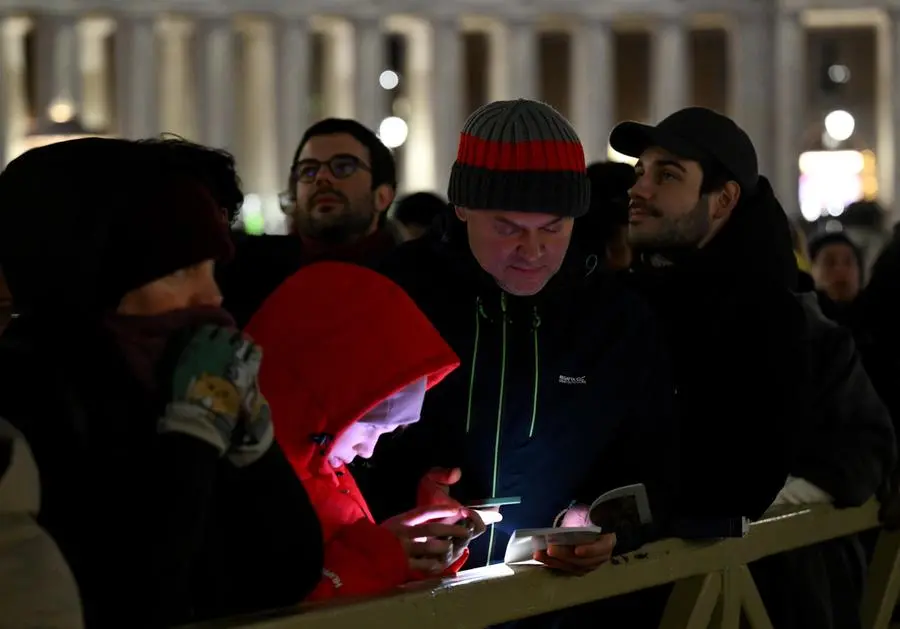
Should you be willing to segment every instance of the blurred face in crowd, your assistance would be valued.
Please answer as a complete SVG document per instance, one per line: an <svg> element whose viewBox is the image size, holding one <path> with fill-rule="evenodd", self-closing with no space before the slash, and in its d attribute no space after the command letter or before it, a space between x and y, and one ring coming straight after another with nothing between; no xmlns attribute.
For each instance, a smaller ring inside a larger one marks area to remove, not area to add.
<svg viewBox="0 0 900 629"><path fill-rule="evenodd" d="M332 134L311 137L304 146L294 167L296 200L292 216L299 234L327 244L342 244L356 241L374 232L377 228L379 215L387 209L393 200L394 192L387 184L373 190L369 150L349 134Z"/></svg>
<svg viewBox="0 0 900 629"><path fill-rule="evenodd" d="M652 147L643 153L635 166L636 182L629 192L629 241L637 247L704 247L722 227L739 199L740 187L734 182L727 182L722 190L701 194L703 172L699 162L680 158L658 147Z"/></svg>
<svg viewBox="0 0 900 629"><path fill-rule="evenodd" d="M500 287L511 295L526 296L537 294L560 268L570 243L574 219L539 213L456 208L457 217L466 223L469 243L472 253L483 269L494 277Z"/></svg>
<svg viewBox="0 0 900 629"><path fill-rule="evenodd" d="M131 291L124 296L117 309L118 314L137 316L152 316L189 308L206 307L219 308L222 302L222 296L214 276L214 260L208 260L195 265L181 269L169 275L151 282Z"/></svg>
<svg viewBox="0 0 900 629"><path fill-rule="evenodd" d="M812 273L817 289L823 291L832 300L838 302L849 302L856 298L860 290L860 280L861 270L855 253L851 247L842 243L832 243L824 246L818 253L812 265Z"/></svg>
<svg viewBox="0 0 900 629"><path fill-rule="evenodd" d="M415 240L424 236L428 232L429 228L428 226L420 225L412 223L401 224L401 228L404 236L404 240Z"/></svg>

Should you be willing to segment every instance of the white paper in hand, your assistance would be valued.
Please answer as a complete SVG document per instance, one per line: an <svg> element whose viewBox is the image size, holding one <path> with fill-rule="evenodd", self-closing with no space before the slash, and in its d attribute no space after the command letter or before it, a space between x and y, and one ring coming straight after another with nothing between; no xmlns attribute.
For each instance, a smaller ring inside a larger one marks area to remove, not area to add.
<svg viewBox="0 0 900 629"><path fill-rule="evenodd" d="M506 550L505 563L514 563L532 559L533 553L546 549L548 545L576 546L590 544L599 540L604 530L611 533L631 527L649 524L652 520L646 489L641 483L615 489L605 493L595 500L588 510L591 525L582 527L569 527L522 529L515 531L511 537Z"/></svg>
<svg viewBox="0 0 900 629"><path fill-rule="evenodd" d="M520 529L514 532L508 543L504 559L504 563L515 563L530 560L535 552L546 550L549 545L577 546L594 543L602 537L602 531L600 527L588 526L590 527L564 528Z"/></svg>

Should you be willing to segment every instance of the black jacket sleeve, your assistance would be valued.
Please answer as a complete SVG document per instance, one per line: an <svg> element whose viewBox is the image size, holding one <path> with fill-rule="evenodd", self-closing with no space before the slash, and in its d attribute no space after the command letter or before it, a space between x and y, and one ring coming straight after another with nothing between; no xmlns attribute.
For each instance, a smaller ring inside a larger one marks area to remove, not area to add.
<svg viewBox="0 0 900 629"><path fill-rule="evenodd" d="M697 317L696 338L684 339L685 350L676 367L684 372L676 375L680 386L677 403L680 413L682 473L677 509L684 517L760 517L768 508L786 482L797 434L802 434L807 427L808 347L804 312L794 295L786 289L740 286L712 312L694 312Z"/></svg>
<svg viewBox="0 0 900 629"><path fill-rule="evenodd" d="M318 519L300 482L276 445L263 458L246 468L237 468L221 459L213 447L192 437L174 433L160 436L152 479L148 479L147 502L131 514L146 521L133 527L120 522L121 530L91 526L96 517L114 524L116 503L98 504L89 521L82 521L88 543L77 550L77 565L72 566L80 578L89 626L120 626L126 617L132 626L158 627L297 604L315 587L321 577L323 542ZM142 539L133 538L140 531L149 533ZM109 496L93 494L99 501ZM134 609L144 610L137 618Z"/></svg>
<svg viewBox="0 0 900 629"><path fill-rule="evenodd" d="M791 468L791 475L805 479L832 495L837 506L858 506L877 493L896 464L897 454L896 439L890 414L876 392L862 364L850 331L824 318L815 310L807 310L809 327L811 390L811 431L798 435L797 449Z"/></svg>
<svg viewBox="0 0 900 629"><path fill-rule="evenodd" d="M278 445L274 443L264 456L250 466L239 468L226 461L221 462L215 500L215 512L219 520L226 549L231 548L222 569L228 578L218 580L221 584L216 615L227 616L294 605L302 601L320 582L323 564L323 539L319 520L304 487Z"/></svg>
<svg viewBox="0 0 900 629"><path fill-rule="evenodd" d="M649 541L668 535L671 525L674 498L678 486L679 464L678 429L674 412L674 393L669 356L653 320L648 316L634 323L641 328L642 334L635 336L633 351L634 386L631 390L631 411L619 430L614 441L597 462L575 498L578 503L590 505L601 493L623 486L640 483L646 487L653 525L617 531L617 552L627 552Z"/></svg>

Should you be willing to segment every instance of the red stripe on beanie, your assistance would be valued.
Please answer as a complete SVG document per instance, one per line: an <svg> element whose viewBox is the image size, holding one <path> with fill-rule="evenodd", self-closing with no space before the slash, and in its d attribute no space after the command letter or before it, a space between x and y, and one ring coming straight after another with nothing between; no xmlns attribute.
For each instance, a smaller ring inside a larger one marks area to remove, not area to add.
<svg viewBox="0 0 900 629"><path fill-rule="evenodd" d="M562 171L585 172L586 168L583 149L581 143L562 140L533 140L518 142L505 142L481 139L475 136L465 133L461 134L457 157L457 162L463 165L501 171Z"/></svg>

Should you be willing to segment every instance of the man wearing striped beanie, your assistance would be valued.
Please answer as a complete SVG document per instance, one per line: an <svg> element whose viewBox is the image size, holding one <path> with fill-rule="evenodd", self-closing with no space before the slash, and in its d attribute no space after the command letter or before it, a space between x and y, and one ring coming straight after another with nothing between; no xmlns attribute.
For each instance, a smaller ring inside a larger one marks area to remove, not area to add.
<svg viewBox="0 0 900 629"><path fill-rule="evenodd" d="M575 219L587 212L590 192L582 144L570 124L550 106L529 99L489 103L472 114L464 126L450 179L445 224L433 234L401 246L379 270L404 287L461 359L461 368L427 393L420 423L384 445L367 470L353 471L376 515L386 515L451 499L467 506L487 498L521 497L520 504L505 503L502 520L470 545L470 567L503 561L510 534L517 529L552 525L557 515L574 501L590 504L601 493L626 482L645 482L655 518L663 515L672 429L667 400L671 394L649 312L641 301L601 273L596 255L582 254L571 241ZM536 559L559 570L586 573L633 542L620 530L577 549L562 547L537 553Z"/></svg>
<svg viewBox="0 0 900 629"><path fill-rule="evenodd" d="M575 218L585 215L589 206L590 192L582 144L569 122L549 106L533 101L520 100L490 104L476 111L466 123L461 135L457 158L451 170L448 196L458 218L466 224L469 244L476 260L509 294L522 296L537 294L560 268L569 246Z"/></svg>

